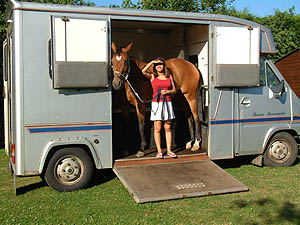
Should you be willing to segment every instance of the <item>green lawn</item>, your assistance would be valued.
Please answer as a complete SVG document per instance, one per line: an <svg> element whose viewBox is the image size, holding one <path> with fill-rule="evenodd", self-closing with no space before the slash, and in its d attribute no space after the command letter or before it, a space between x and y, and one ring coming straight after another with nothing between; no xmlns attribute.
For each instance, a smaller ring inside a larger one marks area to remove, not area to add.
<svg viewBox="0 0 300 225"><path fill-rule="evenodd" d="M13 190L13 181L6 168L7 160L4 151L0 149L0 224L247 224L251 225L258 224L300 224L300 159L295 166L284 168L257 167L245 163L239 164L229 161L233 166L225 170L249 187L250 191L246 192L214 196L141 204L136 203L111 170L99 171L92 186L88 189L66 193L59 193L44 184L39 177L19 178L17 184L19 195L15 196Z"/></svg>

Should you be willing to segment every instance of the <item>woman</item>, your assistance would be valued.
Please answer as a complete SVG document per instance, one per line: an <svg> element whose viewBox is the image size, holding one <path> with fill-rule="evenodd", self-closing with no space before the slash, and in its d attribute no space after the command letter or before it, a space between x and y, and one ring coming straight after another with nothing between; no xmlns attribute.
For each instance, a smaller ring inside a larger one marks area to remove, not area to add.
<svg viewBox="0 0 300 225"><path fill-rule="evenodd" d="M154 122L154 138L157 149L157 153L156 158L162 159L163 157L161 146L161 130L163 124L164 126L166 139L167 149L167 155L173 158L177 158L176 154L171 151L172 134L171 131L171 120L175 118L171 100L171 95L176 92L173 78L169 72L165 64L165 60L161 58L157 58L150 62L143 68L142 72L151 82L153 90L153 100L151 106L151 115L150 120ZM153 73L146 72L153 64Z"/></svg>

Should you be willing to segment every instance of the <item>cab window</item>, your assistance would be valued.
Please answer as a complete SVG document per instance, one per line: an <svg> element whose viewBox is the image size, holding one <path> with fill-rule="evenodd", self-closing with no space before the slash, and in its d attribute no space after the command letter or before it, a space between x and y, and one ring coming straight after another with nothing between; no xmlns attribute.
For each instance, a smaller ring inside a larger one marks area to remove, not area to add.
<svg viewBox="0 0 300 225"><path fill-rule="evenodd" d="M265 59L266 61L265 57L261 57L260 60L260 86L265 86L266 84L266 79L265 64Z"/></svg>
<svg viewBox="0 0 300 225"><path fill-rule="evenodd" d="M279 93L281 90L281 86L282 86L280 81L275 74L269 65L267 63L266 67L267 79L267 84L270 89L275 93Z"/></svg>

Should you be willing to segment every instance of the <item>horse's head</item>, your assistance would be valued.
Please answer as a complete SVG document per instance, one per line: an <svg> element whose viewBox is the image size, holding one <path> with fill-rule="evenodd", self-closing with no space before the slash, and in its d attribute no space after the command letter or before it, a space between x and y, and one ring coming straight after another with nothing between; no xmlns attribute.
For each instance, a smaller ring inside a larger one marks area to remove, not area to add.
<svg viewBox="0 0 300 225"><path fill-rule="evenodd" d="M113 41L112 46L113 54L111 62L112 62L113 71L113 75L114 77L112 83L113 87L115 90L119 90L122 86L124 82L127 78L129 74L130 70L130 61L128 52L129 52L133 44L134 43L130 43L126 48L122 48L118 51L117 47Z"/></svg>

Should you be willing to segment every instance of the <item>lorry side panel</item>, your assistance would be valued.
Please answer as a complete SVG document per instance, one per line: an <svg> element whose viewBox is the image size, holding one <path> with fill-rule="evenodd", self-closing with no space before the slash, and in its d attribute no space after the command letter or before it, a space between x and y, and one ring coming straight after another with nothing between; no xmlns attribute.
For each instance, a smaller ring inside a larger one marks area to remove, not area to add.
<svg viewBox="0 0 300 225"><path fill-rule="evenodd" d="M21 120L18 127L22 142L19 147L21 149L24 145L24 150L18 152L19 164L23 166L19 174L33 174L38 173L43 152L49 150L46 146L51 142L58 140L70 140L69 144L73 144L72 139L83 138L88 141L102 160L102 168L112 167L112 158L111 145L112 141L111 100L111 91L110 87L99 89L54 89L52 78L49 73L49 57L48 44L51 37L51 15L50 13L22 11L23 23L20 31L23 38L20 42L21 57L23 61L20 64L20 92L18 95L20 98L20 109L19 116Z"/></svg>

